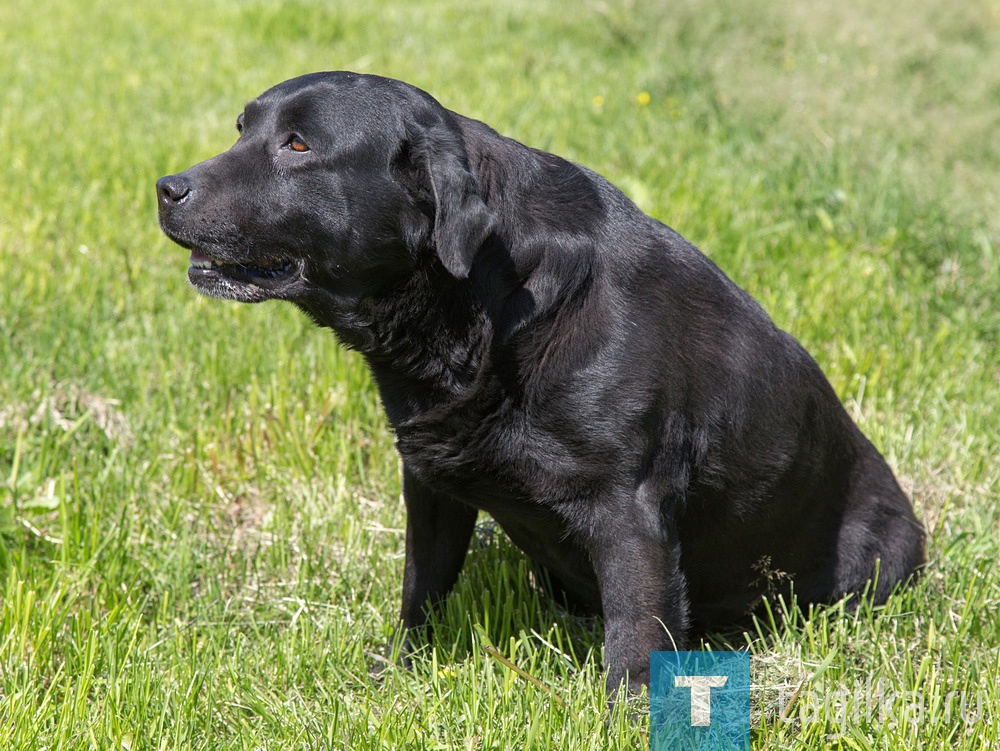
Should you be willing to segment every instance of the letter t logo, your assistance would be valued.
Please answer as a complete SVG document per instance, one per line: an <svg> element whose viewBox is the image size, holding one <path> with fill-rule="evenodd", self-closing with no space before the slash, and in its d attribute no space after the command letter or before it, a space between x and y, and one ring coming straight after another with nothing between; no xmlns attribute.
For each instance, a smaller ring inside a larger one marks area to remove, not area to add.
<svg viewBox="0 0 1000 751"><path fill-rule="evenodd" d="M750 653L737 651L658 651L650 654L650 751L676 751L681 748L702 751L751 751L750 744L750 665Z"/></svg>
<svg viewBox="0 0 1000 751"><path fill-rule="evenodd" d="M711 689L725 686L729 676L697 676L675 675L674 680L674 687L686 687L691 689L690 706L690 726L709 726L711 722Z"/></svg>

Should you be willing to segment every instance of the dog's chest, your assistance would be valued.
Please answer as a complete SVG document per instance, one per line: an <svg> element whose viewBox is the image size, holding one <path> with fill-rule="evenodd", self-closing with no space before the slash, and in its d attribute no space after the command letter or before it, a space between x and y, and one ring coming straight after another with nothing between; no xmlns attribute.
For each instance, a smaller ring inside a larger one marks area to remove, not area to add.
<svg viewBox="0 0 1000 751"><path fill-rule="evenodd" d="M532 514L539 506L553 508L567 502L578 502L594 492L601 482L599 468L606 464L578 446L572 448L541 424L514 410L500 410L488 415L477 415L476 419L460 418L420 421L396 427L397 447L408 469L428 486L490 513L508 512Z"/></svg>
<svg viewBox="0 0 1000 751"><path fill-rule="evenodd" d="M397 428L397 447L407 467L427 486L490 512L496 505L505 506L531 496L532 473L524 467L524 459L507 426L494 426L488 430L471 423L448 421L420 423Z"/></svg>

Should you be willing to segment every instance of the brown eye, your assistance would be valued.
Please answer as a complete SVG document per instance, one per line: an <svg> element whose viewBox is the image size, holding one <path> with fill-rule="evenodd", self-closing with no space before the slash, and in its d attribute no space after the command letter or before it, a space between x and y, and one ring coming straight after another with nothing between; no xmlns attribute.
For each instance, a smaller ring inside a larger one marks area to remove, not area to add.
<svg viewBox="0 0 1000 751"><path fill-rule="evenodd" d="M289 141L287 145L292 150L300 153L309 151L308 145L298 136L293 136Z"/></svg>

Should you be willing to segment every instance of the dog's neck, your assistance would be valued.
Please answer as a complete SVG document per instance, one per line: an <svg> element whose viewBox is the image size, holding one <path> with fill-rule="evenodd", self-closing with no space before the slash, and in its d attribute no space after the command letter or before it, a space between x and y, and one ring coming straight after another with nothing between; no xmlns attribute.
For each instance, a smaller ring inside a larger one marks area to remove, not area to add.
<svg viewBox="0 0 1000 751"><path fill-rule="evenodd" d="M340 338L361 352L370 366L391 422L397 424L412 418L436 404L458 400L479 390L481 377L489 362L493 330L488 314L477 297L474 283L468 280L456 280L441 270L430 267L418 270L399 289L359 300L354 320L364 328L346 332L337 327Z"/></svg>

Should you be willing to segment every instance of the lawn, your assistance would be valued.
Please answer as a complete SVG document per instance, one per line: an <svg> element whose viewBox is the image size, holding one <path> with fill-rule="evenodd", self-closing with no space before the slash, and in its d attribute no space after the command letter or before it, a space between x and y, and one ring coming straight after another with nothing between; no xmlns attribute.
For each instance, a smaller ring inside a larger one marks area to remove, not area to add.
<svg viewBox="0 0 1000 751"><path fill-rule="evenodd" d="M645 749L647 730L624 710L605 710L600 621L573 618L530 587L526 559L484 519L460 582L410 672L392 666L391 650L402 577L403 512L393 439L362 361L287 305L243 306L201 298L186 285L186 254L159 234L153 182L230 146L243 103L280 80L308 71L345 68L402 78L512 137L588 165L621 186L640 206L696 243L813 353L857 421L891 463L929 530L929 563L920 582L877 611L791 610L781 624L712 638L711 647L750 649L753 659L753 748L1000 748L1000 38L1000 10L992 0L912 1L904 11L874 0L850 3L501 0L245 1L147 3L42 0L0 5L0 625L0 749Z"/></svg>

